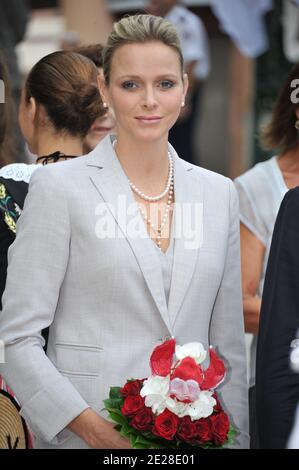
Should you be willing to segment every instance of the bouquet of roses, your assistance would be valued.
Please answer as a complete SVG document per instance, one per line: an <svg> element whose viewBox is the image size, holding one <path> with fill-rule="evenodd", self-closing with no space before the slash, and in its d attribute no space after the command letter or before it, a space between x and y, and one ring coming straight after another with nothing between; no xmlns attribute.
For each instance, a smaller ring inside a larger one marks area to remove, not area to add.
<svg viewBox="0 0 299 470"><path fill-rule="evenodd" d="M152 353L150 363L152 375L146 379L129 379L123 388L113 386L110 390L110 398L104 401L105 408L108 412L111 419L118 424L116 428L120 431L121 435L129 439L133 448L153 449L158 448L220 448L225 444L233 443L235 431L227 415L223 410L214 389L225 379L225 367L223 362L216 354L212 348L209 349L210 364L205 370L200 366L206 358L207 353L201 343L189 343L182 346L176 345L175 339L171 339L156 347Z"/></svg>

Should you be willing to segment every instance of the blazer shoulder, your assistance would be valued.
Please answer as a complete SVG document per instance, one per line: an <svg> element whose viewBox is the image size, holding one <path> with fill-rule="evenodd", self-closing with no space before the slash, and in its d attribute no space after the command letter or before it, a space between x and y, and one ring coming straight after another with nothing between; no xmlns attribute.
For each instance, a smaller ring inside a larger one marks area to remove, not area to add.
<svg viewBox="0 0 299 470"><path fill-rule="evenodd" d="M222 196L226 195L230 196L231 193L236 193L234 185L231 179L223 175L207 169L198 166L192 165L192 171L194 175L201 183L205 189L210 191L215 194L221 195Z"/></svg>
<svg viewBox="0 0 299 470"><path fill-rule="evenodd" d="M190 165L190 166L195 175L206 180L207 182L217 184L222 184L226 186L231 179L219 173L206 169L202 167L191 164Z"/></svg>

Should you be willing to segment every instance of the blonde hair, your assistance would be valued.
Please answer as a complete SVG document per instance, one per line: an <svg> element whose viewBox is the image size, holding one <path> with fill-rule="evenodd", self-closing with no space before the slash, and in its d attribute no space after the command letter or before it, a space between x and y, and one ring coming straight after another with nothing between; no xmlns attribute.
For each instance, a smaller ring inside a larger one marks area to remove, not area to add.
<svg viewBox="0 0 299 470"><path fill-rule="evenodd" d="M103 70L106 84L109 84L112 58L116 50L123 45L137 43L146 43L155 41L163 43L173 49L178 55L183 77L184 65L179 37L176 28L168 21L161 17L150 15L134 15L123 18L114 24L113 29L108 39L107 44L104 48L103 53Z"/></svg>

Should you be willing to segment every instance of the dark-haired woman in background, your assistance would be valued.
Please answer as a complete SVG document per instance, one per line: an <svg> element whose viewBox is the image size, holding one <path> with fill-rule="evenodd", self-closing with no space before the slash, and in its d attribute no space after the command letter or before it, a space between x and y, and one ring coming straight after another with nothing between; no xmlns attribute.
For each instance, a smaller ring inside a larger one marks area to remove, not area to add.
<svg viewBox="0 0 299 470"><path fill-rule="evenodd" d="M273 331L271 326L262 341L268 342L268 346L261 347L261 334L259 328L261 301L273 230L277 214L282 200L288 189L299 185L299 141L298 137L299 119L299 106L291 101L291 84L294 79L299 77L299 65L295 65L283 86L273 110L271 121L262 134L262 142L265 149L276 149L277 155L266 161L258 164L244 174L237 178L235 182L239 195L240 204L242 279L243 283L243 302L246 332L254 334L251 350L250 375L251 397L251 425L252 447L258 447L257 436L254 421L256 415L255 404L255 391L253 387L255 383L255 366L257 335L259 330L260 346L259 365L257 371L263 369L262 391L260 385L258 393L263 393L263 405L259 408L259 412L263 409L262 425L273 429L272 418L265 420L265 414L270 405L268 387L264 388L265 381L268 381L271 368L277 366L276 361L269 361L270 356L267 356L267 349L270 343L275 347L275 341L272 335ZM265 431L259 432L260 444L265 447ZM271 312L270 327L274 318ZM276 422L278 427L282 426L281 422ZM287 297L284 303L287 307ZM258 401L261 403L261 394ZM261 365L268 363L267 367ZM260 420L260 414L256 417ZM271 394L275 393L273 388Z"/></svg>
<svg viewBox="0 0 299 470"><path fill-rule="evenodd" d="M98 71L95 65L87 58L77 53L65 51L59 51L46 56L35 65L29 74L22 93L19 115L20 127L31 152L38 156L35 165L17 164L8 165L0 170L0 256L1 260L0 271L0 299L4 290L6 280L7 260L7 252L8 248L15 238L17 220L23 208L24 201L28 190L28 185L31 175L40 165L64 160L82 155L84 139L94 121L105 113L97 86Z"/></svg>
<svg viewBox="0 0 299 470"><path fill-rule="evenodd" d="M98 89L97 82L98 70L91 60L76 53L61 51L50 54L39 61L33 68L29 74L22 93L19 115L20 127L31 151L38 156L36 164L29 165L18 163L5 166L0 170L0 310L2 306L1 298L5 287L7 271L7 253L9 247L15 239L16 229L16 223L22 211L30 178L35 170L45 164L62 161L79 156L83 154L83 141L93 122L105 113ZM1 161L7 162L8 151L9 117L10 100L7 92L5 104L0 105L3 109L0 115L0 151ZM4 80L6 92L8 88L7 77L4 64L0 58L0 79ZM12 393L0 376L0 388Z"/></svg>
<svg viewBox="0 0 299 470"><path fill-rule="evenodd" d="M21 429L16 424L17 409L18 405L14 400L12 391L6 384L0 374L0 401L2 401L0 432L0 449L7 448L33 448L33 439L21 417L19 418L22 423L22 437L19 433ZM3 91L5 96L0 95L0 167L7 164L12 161L13 149L13 141L12 130L14 130L12 123L12 114L13 106L10 87L9 84L7 66L1 54L0 56L0 80L4 85ZM7 247L14 239L14 234L8 230L7 226L3 217L1 198L3 198L5 188L0 182L0 271L5 273L6 279L7 258ZM10 406L4 406L4 399L6 404L9 403Z"/></svg>

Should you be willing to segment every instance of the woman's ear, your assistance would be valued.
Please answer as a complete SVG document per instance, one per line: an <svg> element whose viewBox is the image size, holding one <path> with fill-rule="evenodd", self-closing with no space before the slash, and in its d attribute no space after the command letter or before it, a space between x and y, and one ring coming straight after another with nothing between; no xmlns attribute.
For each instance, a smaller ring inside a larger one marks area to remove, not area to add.
<svg viewBox="0 0 299 470"><path fill-rule="evenodd" d="M185 101L185 98L188 91L189 83L188 75L185 73L184 72L183 79L183 97L182 101Z"/></svg>
<svg viewBox="0 0 299 470"><path fill-rule="evenodd" d="M27 111L28 117L32 123L35 121L37 111L37 107L35 98L32 97L31 96L27 105Z"/></svg>
<svg viewBox="0 0 299 470"><path fill-rule="evenodd" d="M107 89L105 81L103 74L99 74L97 77L98 86L101 96L103 103L104 108L108 108L107 95Z"/></svg>

